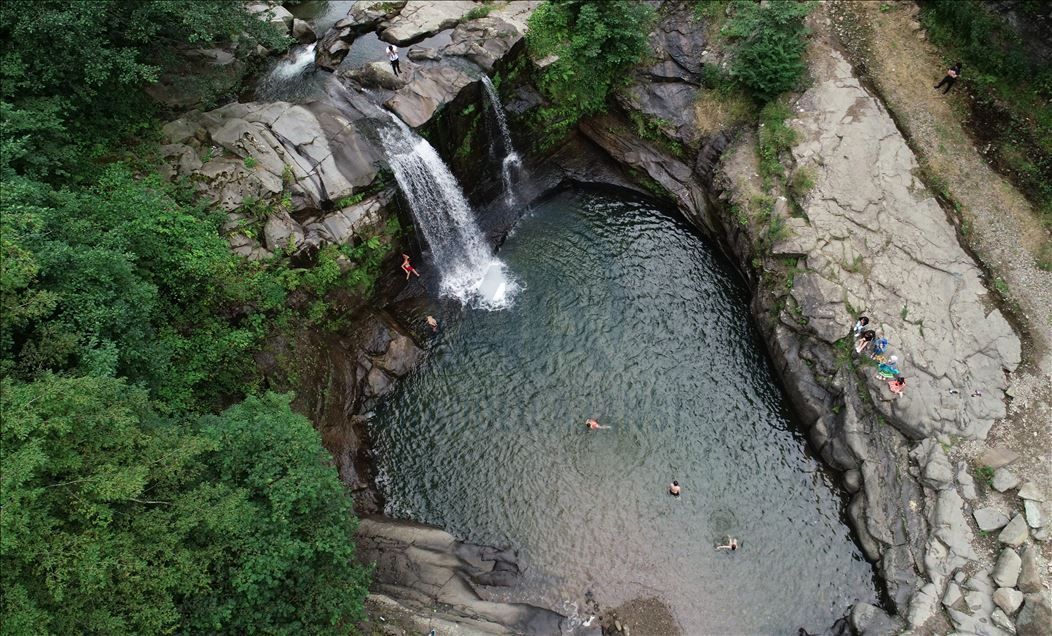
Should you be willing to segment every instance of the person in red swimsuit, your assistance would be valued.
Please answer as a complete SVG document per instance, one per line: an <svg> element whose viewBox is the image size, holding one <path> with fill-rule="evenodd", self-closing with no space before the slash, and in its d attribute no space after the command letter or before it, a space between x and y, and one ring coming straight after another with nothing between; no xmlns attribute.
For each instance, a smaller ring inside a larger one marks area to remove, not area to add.
<svg viewBox="0 0 1052 636"><path fill-rule="evenodd" d="M401 268L406 274L407 281L410 277L410 275L415 275L418 277L420 276L418 272L414 269L410 263L410 259L409 255L403 253L403 262Z"/></svg>

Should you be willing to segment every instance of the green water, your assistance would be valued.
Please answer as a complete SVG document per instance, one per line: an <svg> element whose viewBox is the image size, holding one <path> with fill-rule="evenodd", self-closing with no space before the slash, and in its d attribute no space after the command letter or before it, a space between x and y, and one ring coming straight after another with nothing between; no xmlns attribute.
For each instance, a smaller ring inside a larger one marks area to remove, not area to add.
<svg viewBox="0 0 1052 636"><path fill-rule="evenodd" d="M371 422L389 514L442 526L467 541L516 547L528 566L527 598L569 612L588 590L607 608L640 596L656 596L667 603L686 633L790 633L825 630L856 600L876 602L872 573L841 520L842 499L799 435L747 311L748 294L722 257L680 222L644 202L618 194L570 190L539 204L520 222L499 253L522 287L511 309L494 312L456 308L441 314L444 328L432 341L428 360L374 415ZM741 549L733 555L713 548L727 533L740 538ZM583 422L593 416L611 430L588 431ZM679 499L666 494L673 478L684 486Z"/></svg>

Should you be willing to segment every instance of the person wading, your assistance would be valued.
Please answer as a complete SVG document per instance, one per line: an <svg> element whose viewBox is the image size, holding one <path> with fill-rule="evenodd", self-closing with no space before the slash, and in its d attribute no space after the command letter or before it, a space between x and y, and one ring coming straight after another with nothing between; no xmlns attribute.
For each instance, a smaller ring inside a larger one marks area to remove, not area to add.
<svg viewBox="0 0 1052 636"><path fill-rule="evenodd" d="M395 76L400 75L400 67L399 56L397 48L392 45L388 45L386 52Z"/></svg>
<svg viewBox="0 0 1052 636"><path fill-rule="evenodd" d="M939 83L934 86L936 90L945 85L946 87L942 94L948 93L959 77L961 73L962 66L961 62L957 62L954 66L947 70L946 75Z"/></svg>

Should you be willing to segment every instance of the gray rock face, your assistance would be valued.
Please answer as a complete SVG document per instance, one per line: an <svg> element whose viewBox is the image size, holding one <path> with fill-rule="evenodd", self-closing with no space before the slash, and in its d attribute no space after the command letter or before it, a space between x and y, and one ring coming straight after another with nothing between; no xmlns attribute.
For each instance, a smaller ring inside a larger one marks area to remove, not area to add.
<svg viewBox="0 0 1052 636"><path fill-rule="evenodd" d="M968 470L967 462L963 461L958 463L957 472L957 480L960 487L962 497L967 500L972 500L977 497L977 493L974 480ZM1007 523L1007 516L1004 521Z"/></svg>
<svg viewBox="0 0 1052 636"><path fill-rule="evenodd" d="M892 617L879 608L867 603L856 603L851 609L849 616L849 621L856 634L860 636L890 636L900 633L903 627L901 620Z"/></svg>
<svg viewBox="0 0 1052 636"><path fill-rule="evenodd" d="M349 243L353 237L365 234L369 230L375 231L384 220L383 211L392 200L394 195L393 191L387 190L379 194L352 205L321 216L310 217L303 222L303 228L309 241L311 236L317 235L320 242L340 245Z"/></svg>
<svg viewBox="0 0 1052 636"><path fill-rule="evenodd" d="M993 488L999 492L1005 492L1018 486L1020 482L1019 478L1012 472L1005 468L999 468L994 473L992 481Z"/></svg>
<svg viewBox="0 0 1052 636"><path fill-rule="evenodd" d="M1001 553L994 568L992 577L997 586L1010 588L1016 586L1021 567L1021 558L1015 551L1010 548L1005 548Z"/></svg>
<svg viewBox="0 0 1052 636"><path fill-rule="evenodd" d="M1017 633L1021 636L1047 636L1052 620L1052 609L1047 593L1032 593L1025 596L1024 605L1016 620Z"/></svg>
<svg viewBox="0 0 1052 636"><path fill-rule="evenodd" d="M999 607L991 613L991 620L995 626L1010 634L1016 634L1015 626L1011 619Z"/></svg>
<svg viewBox="0 0 1052 636"><path fill-rule="evenodd" d="M570 632L565 616L524 603L507 603L484 600L476 589L480 586L515 586L521 575L520 567L509 552L460 542L443 530L410 522L401 522L379 517L366 517L361 520L357 538L357 556L364 564L375 564L373 590L397 598L400 602L441 620L457 623L468 633L550 635Z"/></svg>
<svg viewBox="0 0 1052 636"><path fill-rule="evenodd" d="M463 57L475 63L487 73L492 73L497 62L522 40L526 28L519 28L514 24L491 14L491 16L463 23L456 27L451 34L451 42L438 51L441 56L454 56ZM535 5L540 3L523 3Z"/></svg>
<svg viewBox="0 0 1052 636"><path fill-rule="evenodd" d="M999 542L1010 546L1017 547L1025 541L1028 535L1028 530L1027 525L1022 515L1016 514L1010 521L1001 532L998 537Z"/></svg>
<svg viewBox="0 0 1052 636"><path fill-rule="evenodd" d="M942 433L980 439L1005 412L1002 391L1007 385L1003 371L1015 369L1020 359L1020 342L999 311L987 312L988 297L979 268L960 245L939 204L914 175L918 163L881 104L859 85L846 61L834 52L825 69L829 75L806 92L796 105L796 119L791 122L803 140L792 149L797 165L813 167L817 176L804 211L818 238L818 248L805 259L808 270L836 292L823 294L828 301L815 315L804 312L804 318L825 323L824 331L846 337L854 321L845 302L864 311L891 343L907 381L906 393L894 398L883 381L868 377L869 388L883 414L906 435L918 439ZM949 388L987 387L982 397L968 397L968 391L950 395ZM964 323L974 326L965 332L952 326Z"/></svg>
<svg viewBox="0 0 1052 636"><path fill-rule="evenodd" d="M1009 521L1009 517L1001 511L991 507L986 507L974 511L973 515L980 530L988 532L1002 528L1007 525Z"/></svg>
<svg viewBox="0 0 1052 636"><path fill-rule="evenodd" d="M409 82L385 103L386 107L396 113L410 127L419 127L428 121L438 109L451 101L468 85L476 81L463 72L448 66L435 66L425 68L415 69L411 72Z"/></svg>
<svg viewBox="0 0 1052 636"><path fill-rule="evenodd" d="M1041 577L1036 558L1037 548L1032 545L1028 545L1023 547L1022 551L1020 555L1021 563L1017 584L1018 588L1025 593L1032 593L1042 591Z"/></svg>
<svg viewBox="0 0 1052 636"><path fill-rule="evenodd" d="M911 452L911 456L922 468L922 474L921 481L927 486L935 490L941 490L950 486L954 480L954 472L942 448L935 439L929 438L920 443L917 448Z"/></svg>
<svg viewBox="0 0 1052 636"><path fill-rule="evenodd" d="M294 19L291 31L294 38L301 43L309 43L317 40L317 36L310 24L300 19Z"/></svg>
<svg viewBox="0 0 1052 636"><path fill-rule="evenodd" d="M454 26L479 5L467 0L446 0L442 2L433 2L425 0L409 0L396 15L380 25L383 29L380 36L385 41L401 46L410 44Z"/></svg>

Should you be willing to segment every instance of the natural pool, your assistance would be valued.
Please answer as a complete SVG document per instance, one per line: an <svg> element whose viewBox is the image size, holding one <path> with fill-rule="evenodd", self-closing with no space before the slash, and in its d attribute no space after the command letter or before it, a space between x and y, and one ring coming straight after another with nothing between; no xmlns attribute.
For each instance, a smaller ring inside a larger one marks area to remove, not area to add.
<svg viewBox="0 0 1052 636"><path fill-rule="evenodd" d="M556 608L591 591L605 608L634 598L656 596L668 604L685 633L796 633L800 626L815 632L829 627L855 600L877 602L872 573L841 519L842 499L817 461L808 454L747 312L748 293L727 262L683 223L624 193L567 189L534 206L502 247L501 257L521 286L513 308L496 312L468 309L443 317L444 328L433 340L429 358L373 416L371 424L389 514L442 526L467 541L516 547L529 567L531 594ZM728 533L740 538L741 549L733 555L713 548ZM589 432L583 423L592 416L612 429ZM679 499L666 494L673 478L684 486Z"/></svg>

